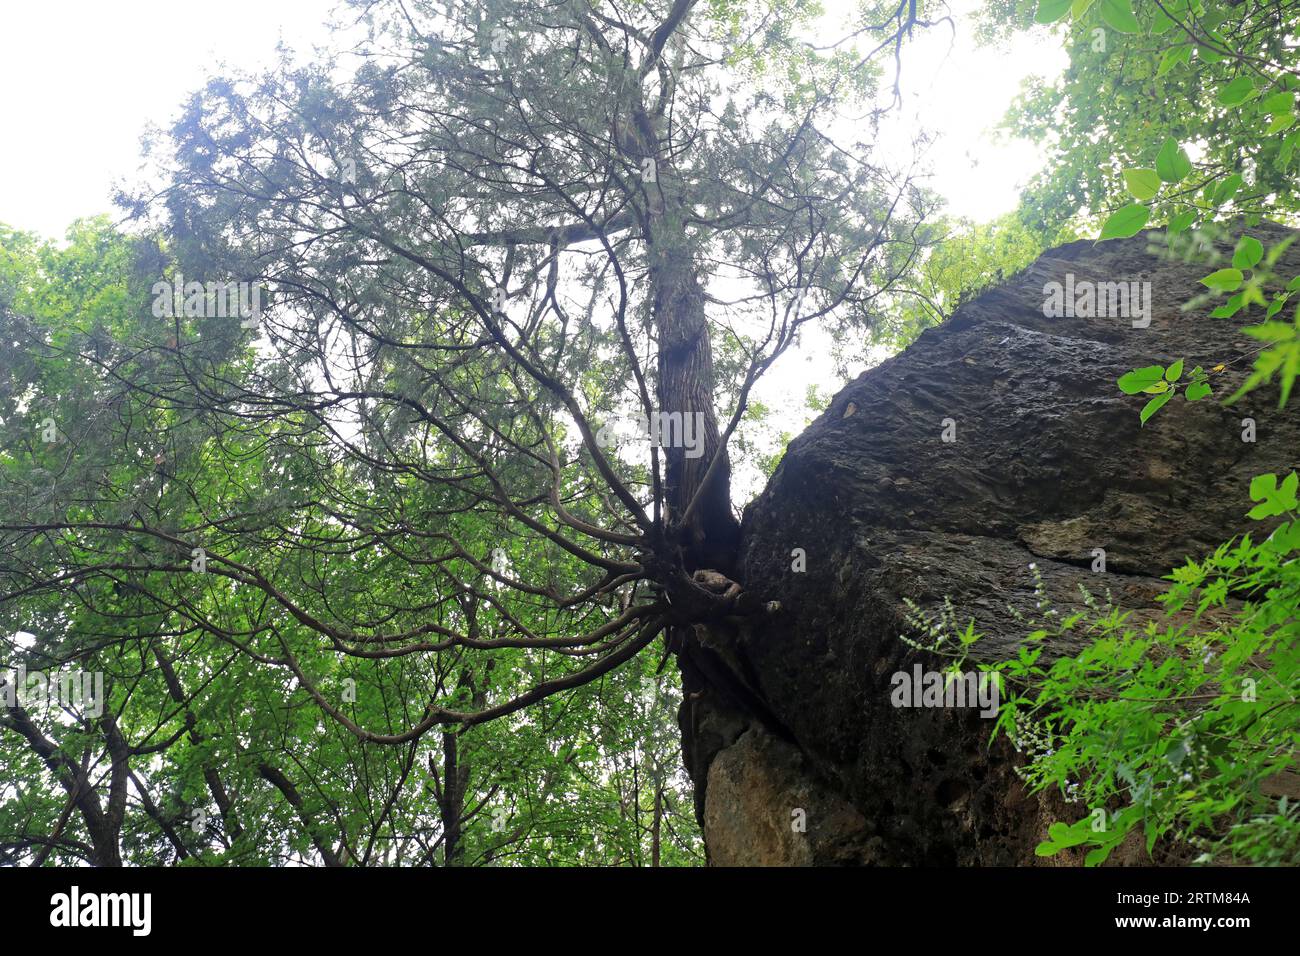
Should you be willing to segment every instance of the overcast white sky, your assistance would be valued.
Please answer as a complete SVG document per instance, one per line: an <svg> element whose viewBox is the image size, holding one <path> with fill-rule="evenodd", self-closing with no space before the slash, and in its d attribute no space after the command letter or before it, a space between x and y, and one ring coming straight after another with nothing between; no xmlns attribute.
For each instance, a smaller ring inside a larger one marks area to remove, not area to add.
<svg viewBox="0 0 1300 956"><path fill-rule="evenodd" d="M0 4L0 126L5 133L0 153L0 222L57 238L74 218L113 210L109 197L114 181L134 178L139 162L139 137L147 123L165 123L221 60L244 68L272 62L278 40L303 48L326 37L321 23L333 0L93 0L20 0Z"/></svg>
<svg viewBox="0 0 1300 956"><path fill-rule="evenodd" d="M323 21L334 0L125 0L39 0L0 4L0 129L5 133L0 155L0 222L57 238L75 217L113 211L108 197L114 180L133 177L139 162L138 137L147 122L166 123L184 99L220 61L247 68L270 62L279 39L300 50L326 39ZM1059 44L1046 37L1019 37L1008 50L976 50L960 19L955 44L945 28L934 31L905 57L908 107L945 137L934 151L935 185L950 201L954 212L986 220L1014 207L1019 189L1037 167L1035 152L1025 143L995 144L986 133L998 120L1026 76L1055 74L1065 62ZM851 0L826 0L832 14ZM969 7L971 0L956 0L955 9Z"/></svg>
<svg viewBox="0 0 1300 956"><path fill-rule="evenodd" d="M328 39L324 24L335 0L25 0L8 0L0 6L0 126L0 222L56 239L76 217L115 212L109 199L114 182L138 178L140 134L148 123L164 124L174 117L186 96L222 67L255 68L270 63L281 40L301 52ZM904 55L905 112L942 136L931 151L933 187L949 200L950 211L983 221L1014 209L1020 190L1041 162L1025 142L999 142L991 133L1026 78L1056 76L1065 64L1065 53L1043 28L1000 49L976 49L961 13L979 0L953 0L957 33L942 27L925 34ZM778 427L798 433L806 420L804 398L809 381L832 392L839 387L824 344L805 338L802 348L785 357L759 385L753 397L778 411ZM825 0L829 21L854 0ZM737 475L738 499L758 477Z"/></svg>

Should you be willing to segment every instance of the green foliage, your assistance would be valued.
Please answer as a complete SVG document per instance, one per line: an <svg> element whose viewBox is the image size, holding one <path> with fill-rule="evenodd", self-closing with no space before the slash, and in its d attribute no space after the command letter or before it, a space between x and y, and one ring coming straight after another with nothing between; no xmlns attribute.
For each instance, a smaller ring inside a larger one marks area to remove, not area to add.
<svg viewBox="0 0 1300 956"><path fill-rule="evenodd" d="M17 668L55 673L73 668L105 675L105 718L134 746L159 748L133 762L134 786L152 800L125 812L120 847L127 862L143 865L280 865L313 859L315 826L352 861L372 865L698 865L701 838L680 759L675 713L680 697L675 667L657 675L657 656L636 657L620 670L509 720L445 729L401 745L363 741L321 714L310 688L326 693L356 725L397 734L430 698L468 708L490 695L511 695L554 673L534 651L507 648L485 665L463 652L444 658L407 654L390 661L342 656L292 619L279 619L265 651L294 660L302 675L241 653L264 637L267 606L232 567L273 567L283 588L310 581L312 613L360 623L411 607L421 624L458 625L470 614L485 635L498 633L507 614L538 630L548 625L546 611L481 585L482 600L440 601L438 573L373 535L343 536L321 506L331 492L416 521L441 503L412 481L382 482L324 460L303 417L258 434L162 404L126 377L175 395L165 356L175 331L149 314L150 250L96 221L76 224L60 245L0 229L0 337L21 344L0 365L0 510L5 520L126 520L164 529L208 549L209 574L191 574L191 552L160 541L69 530L22 539L1 537L0 681ZM84 863L87 837L76 813L61 826L68 794L0 710L0 858L9 863ZM444 515L437 526L485 555L503 544L510 573L571 586L580 564L502 535L489 515ZM53 709L33 706L31 718L68 754L103 749L109 725L92 718L59 722ZM188 341L186 360L236 380L249 373L248 352L214 330ZM86 568L71 603L63 586L44 591L30 585L64 559ZM313 828L268 781L263 767L279 770L297 789ZM231 801L228 814L216 807L210 782L214 773ZM57 422L59 441L46 444L38 437L45 419ZM614 611L602 604L588 614L606 620ZM40 857L45 836L61 834Z"/></svg>
<svg viewBox="0 0 1300 956"><path fill-rule="evenodd" d="M1297 476L1258 475L1250 484L1251 518L1276 524L1261 541L1246 535L1173 572L1166 621L1138 621L1083 594L1088 611L1061 620L1038 587L1043 620L1031 623L1027 647L998 666L1019 693L1004 705L997 725L1028 757L1023 773L1034 789L1055 788L1082 809L1078 819L1054 823L1038 852L1049 857L1069 847L1086 847L1088 866L1105 861L1131 832L1140 831L1149 853L1161 840L1172 854L1192 846L1200 863L1300 864L1300 811L1282 792L1300 747L1296 607L1300 605L1300 532L1296 520ZM1278 379L1281 405L1285 407L1300 369L1300 308L1292 321L1275 321L1300 285L1274 269L1290 240L1272 249L1243 231L1266 214L1287 222L1300 210L1294 167L1297 158L1295 10L1206 0L1062 3L1041 0L1033 11L1037 23L1057 23L1069 16L1070 65L1061 84L1027 92L1007 124L1052 147L1052 161L1027 193L1023 218L1044 231L1076 218L1100 224L1099 240L1129 238L1151 223L1164 224L1169 251L1206 258L1205 294L1187 304L1192 309L1227 295L1210 314L1226 319L1259 307L1263 320L1242 330L1265 345L1254 352L1254 368L1226 404ZM1171 364L1134 367L1116 382L1126 395L1149 396L1138 417L1143 425L1182 389L1188 402L1207 398L1225 363L1186 372L1181 358ZM987 5L984 26L991 37L1002 24L1025 25L1025 3ZM1080 653L1044 663L1042 648L1081 635L1089 641ZM1229 236L1231 259L1223 263L1214 246Z"/></svg>
<svg viewBox="0 0 1300 956"><path fill-rule="evenodd" d="M1150 210L1145 206L1138 204L1131 204L1118 210L1108 217L1101 230L1100 239L1128 238L1136 234L1145 227L1150 215Z"/></svg>
<svg viewBox="0 0 1300 956"><path fill-rule="evenodd" d="M1190 561L1171 575L1174 586L1164 598L1170 619L1135 625L1130 614L1099 605L1085 593L1090 612L1063 619L1045 614L1030 640L1049 642L1083 634L1090 640L1083 652L1045 664L1023 657L1002 666L1010 684L1023 689L1004 704L997 727L1029 753L1024 776L1035 789L1053 787L1088 812L1073 826L1058 825L1038 852L1049 856L1070 845L1089 845L1088 865L1104 861L1132 829L1141 831L1148 853L1162 839L1174 851L1185 844L1198 850L1198 863L1300 863L1296 808L1280 793L1300 742L1300 652L1294 609L1300 594L1300 563L1295 561L1295 507L1285 511L1291 520L1257 543L1248 536L1223 546L1203 561ZM1294 505L1294 473L1288 481Z"/></svg>
<svg viewBox="0 0 1300 956"><path fill-rule="evenodd" d="M1129 395L1150 394L1155 396L1146 403L1140 414L1140 422L1143 426L1157 411L1171 400L1182 387L1187 402L1199 401L1213 392L1209 380L1209 374L1198 365L1184 378L1184 361L1179 359L1167 367L1154 365L1132 370L1126 373L1117 380L1120 390Z"/></svg>
<svg viewBox="0 0 1300 956"><path fill-rule="evenodd" d="M1077 238L1065 231L1046 238L1031 230L1013 213L990 223L983 224L962 220L945 220L927 226L929 248L911 272L909 286L893 295L891 306L880 320L872 326L871 344L893 352L905 347L927 328L939 324L963 303L1007 279L1032 262L1051 244Z"/></svg>
<svg viewBox="0 0 1300 956"><path fill-rule="evenodd" d="M1300 523L1294 506L1285 513L1291 520L1257 543L1248 536L1225 545L1201 562L1191 561L1170 575L1174 585L1164 597L1168 618L1141 621L1080 588L1084 610L1063 617L1047 598L1040 573L1031 565L1039 616L1025 621L1029 636L1016 657L981 665L1001 675L1003 687L1013 691L1002 700L994 730L1025 757L1018 772L1034 792L1051 789L1079 810L1076 820L1054 822L1036 852L1047 857L1073 847L1087 848L1085 865L1100 865L1136 830L1148 852L1178 859L1190 848L1198 864L1300 864L1300 818L1296 804L1285 796L1300 738L1300 625L1293 613L1300 595ZM950 657L957 671L981 639L972 622L962 629L952 606L935 621L914 609L908 620L928 638L920 647ZM1047 659L1044 650L1086 640L1080 653Z"/></svg>
<svg viewBox="0 0 1300 956"><path fill-rule="evenodd" d="M556 18L546 4L517 24L508 69L476 16L441 38L418 37L399 64L365 66L345 89L326 66L255 82L215 81L195 98L167 141L176 175L168 240L130 242L102 221L76 223L61 246L0 227L0 340L16 345L0 364L0 514L28 531L0 539L0 633L1 667L80 667L107 675L106 717L41 715L61 754L109 753L117 734L141 749L120 842L128 863L279 865L336 853L365 864L695 864L700 840L678 754L676 670L641 652L596 679L491 720L447 719L409 734L429 714L471 714L578 674L625 607L654 599L635 564L627 509L609 506L611 484L647 505L659 480L646 465L597 455L570 438L575 412L612 415L637 404L637 376L659 333L623 277L650 269L650 253L619 237L628 208L660 216L630 152L628 77L655 80L588 42L592 25ZM1086 234L1117 241L1162 225L1168 250L1205 258L1202 304L1223 319L1262 313L1244 332L1263 344L1231 402L1276 380L1285 406L1300 370L1300 278L1276 274L1286 243L1270 249L1244 231L1261 217L1299 214L1294 10L1214 0L1001 0L987 4L985 30L1047 24L1072 50L1063 82L1025 92L1009 124L1042 144L1049 161L1017 213L987 225L955 220L884 233L894 188L803 130L832 89L855 105L871 98L882 70L842 49L819 55L799 39L813 5L715 0L701 6L687 47L721 45L729 75L751 83L750 97L721 98L715 80L664 66L661 107L684 85L698 102L727 101L679 139L695 143L657 188L696 218L677 251L767 277L749 319L798 288L835 315L838 359L857 346L894 351L1056 243ZM1249 517L1269 525L1173 572L1166 619L1140 621L1083 593L1086 611L1061 619L1045 601L1016 657L988 665L1013 689L996 725L1025 754L1024 777L1034 789L1056 788L1080 815L1051 824L1040 856L1080 847L1095 866L1137 831L1149 852L1193 847L1202 863L1300 862L1300 812L1277 790L1299 747L1296 608L1300 602L1300 481L1295 472L1253 479ZM0 862L82 863L94 838L67 808L67 783L9 717L0 721ZM230 324L190 316L163 324L149 312L149 285L176 263L190 274L287 277L289 320L261 349ZM516 223L582 220L608 224L608 267L559 263L558 245L467 237L465 227ZM1179 359L1129 370L1117 387L1142 401L1141 426L1177 395L1203 401L1226 366ZM493 276L547 276L517 331L473 324ZM752 400L732 446L746 466L770 477L790 440ZM910 606L909 623L959 671L980 638L949 603L936 621ZM732 399L763 339L762 329L719 337L714 363ZM812 254L785 214L803 200L822 228ZM367 6L364 19L395 46L413 43L405 16L385 21ZM190 574L191 546L206 549L213 573ZM1080 653L1050 660L1047 647L1084 637ZM572 386L568 405L537 383L545 378ZM591 318L619 297L618 327ZM542 367L535 381L520 375L520 355ZM360 160L359 178L341 178L342 159ZM59 442L38 438L47 419L62 431ZM599 188L574 189L599 165ZM921 217L929 198L906 189ZM805 405L827 407L814 385Z"/></svg>
<svg viewBox="0 0 1300 956"><path fill-rule="evenodd" d="M1098 45L1074 44L1065 85L1029 95L1009 121L1030 135L1070 143L1029 193L1030 208L1049 218L1107 206L1129 197L1139 200L1117 208L1102 221L1099 240L1129 238L1152 222L1164 222L1171 240L1196 223L1244 217L1248 223L1267 213L1284 219L1300 210L1293 169L1300 132L1278 137L1295 124L1296 52L1285 43L1286 30L1265 7L1186 0L1167 5L1121 2L1096 5L1102 21L1126 36ZM1226 319L1255 304L1265 309L1265 322L1245 331L1269 345L1257 355L1252 374L1227 403L1279 377L1283 405L1300 373L1300 308L1292 324L1270 321L1289 303L1292 286L1268 296L1263 289L1282 250L1273 250L1265 262L1262 244L1250 236L1240 236L1230 266L1212 271L1201 280L1212 292L1233 295L1212 314ZM1038 21L1051 22L1066 16L1060 5L1040 5ZM1089 4L1072 10L1075 30L1090 30ZM1162 395L1141 409L1143 423L1170 399ZM1206 398L1208 386L1199 381L1188 399ZM1202 156L1194 163L1183 143L1196 142ZM1068 129L1063 132L1048 123L1065 115ZM1107 169L1119 170L1118 181L1103 179ZM1113 45L1123 44L1122 55L1114 54Z"/></svg>

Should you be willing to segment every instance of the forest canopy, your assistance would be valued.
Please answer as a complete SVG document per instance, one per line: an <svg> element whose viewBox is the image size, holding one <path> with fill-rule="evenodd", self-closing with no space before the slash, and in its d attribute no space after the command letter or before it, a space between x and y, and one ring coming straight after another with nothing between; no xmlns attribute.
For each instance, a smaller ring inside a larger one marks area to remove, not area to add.
<svg viewBox="0 0 1300 956"><path fill-rule="evenodd" d="M1263 220L1296 219L1295 5L1217 0L1039 0L986 3L975 18L983 43L1029 32L1069 55L1060 81L1026 90L1006 115L1006 130L1043 148L1043 165L1015 212L987 224L956 218L924 180L920 153L883 148L912 78L916 38L958 29L945 3L863 0L827 35L825 10L804 0L490 0L350 0L329 56L213 76L145 146L149 175L117 196L123 218L79 220L60 243L0 226L0 663L15 699L0 710L0 863L28 865L703 865L695 789L683 770L677 712L696 684L715 686L760 715L763 699L707 641L709 626L775 611L738 567L744 466L768 476L781 457L759 449L774 416L753 396L759 380L816 334L853 349L894 352L1056 243L1156 231L1168 254L1191 258ZM1193 813L1160 775L1166 740L1136 737L1127 779L1093 756L1091 733L1137 715L1079 707L1075 684L1127 679L1082 668L1043 691L1032 662L1003 670L1029 687L998 726L1014 735L1027 714L1078 748L1029 772L1042 788L1089 778L1093 802L1132 797L1143 765L1157 768L1118 831L1053 833L1060 845L1095 844L1099 863L1134 826L1155 839L1196 839L1206 861L1295 862L1297 815L1241 795L1292 760L1297 738L1294 569L1273 550L1180 572L1178 602L1220 579L1258 596L1231 633L1280 687L1264 720L1233 706L1185 716L1187 726L1248 720L1234 774L1213 767ZM1284 405L1300 368L1298 281L1269 272L1278 256L1241 238L1235 260L1204 280L1215 307L1261 342L1248 389L1278 387ZM1212 372L1149 366L1135 353L1134 377L1098 386L1143 396L1143 424L1171 400L1209 397ZM1250 487L1299 549L1295 474ZM56 694L42 675L97 674L85 694ZM1157 678L1202 687L1205 670Z"/></svg>

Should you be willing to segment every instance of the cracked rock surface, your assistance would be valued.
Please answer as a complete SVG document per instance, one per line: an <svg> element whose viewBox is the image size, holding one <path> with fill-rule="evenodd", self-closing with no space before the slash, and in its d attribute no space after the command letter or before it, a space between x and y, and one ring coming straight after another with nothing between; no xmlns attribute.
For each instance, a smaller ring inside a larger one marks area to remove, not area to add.
<svg viewBox="0 0 1300 956"><path fill-rule="evenodd" d="M1215 302L1183 311L1213 266L1168 259L1154 251L1162 237L1146 233L1129 240L1072 244L1052 250L1019 275L959 309L952 319L846 387L806 432L793 441L765 492L745 510L740 568L743 587L781 604L781 612L711 636L733 669L771 710L765 722L711 690L691 686L680 716L687 767L697 786L697 807L713 864L1058 864L1032 855L1052 820L1079 818L1088 810L1026 793L1012 770L1017 755L1002 743L989 747L990 724L972 710L892 707L890 675L934 662L903 644L905 598L932 612L950 598L962 623L973 617L983 635L978 658L1012 654L1027 630L1012 611L1034 618L1033 562L1061 615L1082 607L1079 584L1142 617L1162 614L1155 599L1169 570L1260 523L1248 521L1250 477L1300 467L1300 420L1295 403L1279 412L1276 389L1260 389L1229 409L1218 404L1246 378L1257 343L1237 330L1261 317L1210 318ZM1135 329L1127 318L1046 318L1044 286L1069 274L1078 282L1151 282L1151 327ZM1215 398L1189 404L1180 395L1140 428L1141 397L1123 395L1114 383L1127 369L1179 359L1192 367L1229 366L1214 378ZM1270 247L1290 233L1265 223L1249 231ZM1278 264L1284 279L1300 272L1300 242ZM806 552L806 572L791 570L796 548ZM1244 418L1254 419L1255 442L1242 441ZM1105 551L1106 573L1092 571L1097 548ZM1136 846L1118 862L1149 862ZM796 810L804 810L805 832L791 829Z"/></svg>

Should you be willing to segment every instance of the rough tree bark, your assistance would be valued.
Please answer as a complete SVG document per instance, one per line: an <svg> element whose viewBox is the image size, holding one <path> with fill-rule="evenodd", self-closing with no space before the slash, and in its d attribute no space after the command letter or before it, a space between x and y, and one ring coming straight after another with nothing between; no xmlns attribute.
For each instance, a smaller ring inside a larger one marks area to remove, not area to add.
<svg viewBox="0 0 1300 956"><path fill-rule="evenodd" d="M687 572L705 568L731 572L740 530L730 505L730 463L725 449L720 449L711 338L693 246L685 226L685 202L673 187L675 171L663 152L655 118L639 100L632 107L632 118L620 146L637 164L649 163L651 172L643 184L646 194L642 231L647 251L652 316L657 337L656 412L680 416L685 430L687 421L699 422L702 441L701 453L688 457L682 442L664 442L665 490L668 522L682 551ZM721 457L688 523L682 524L683 516L703 484L706 472L716 454Z"/></svg>

